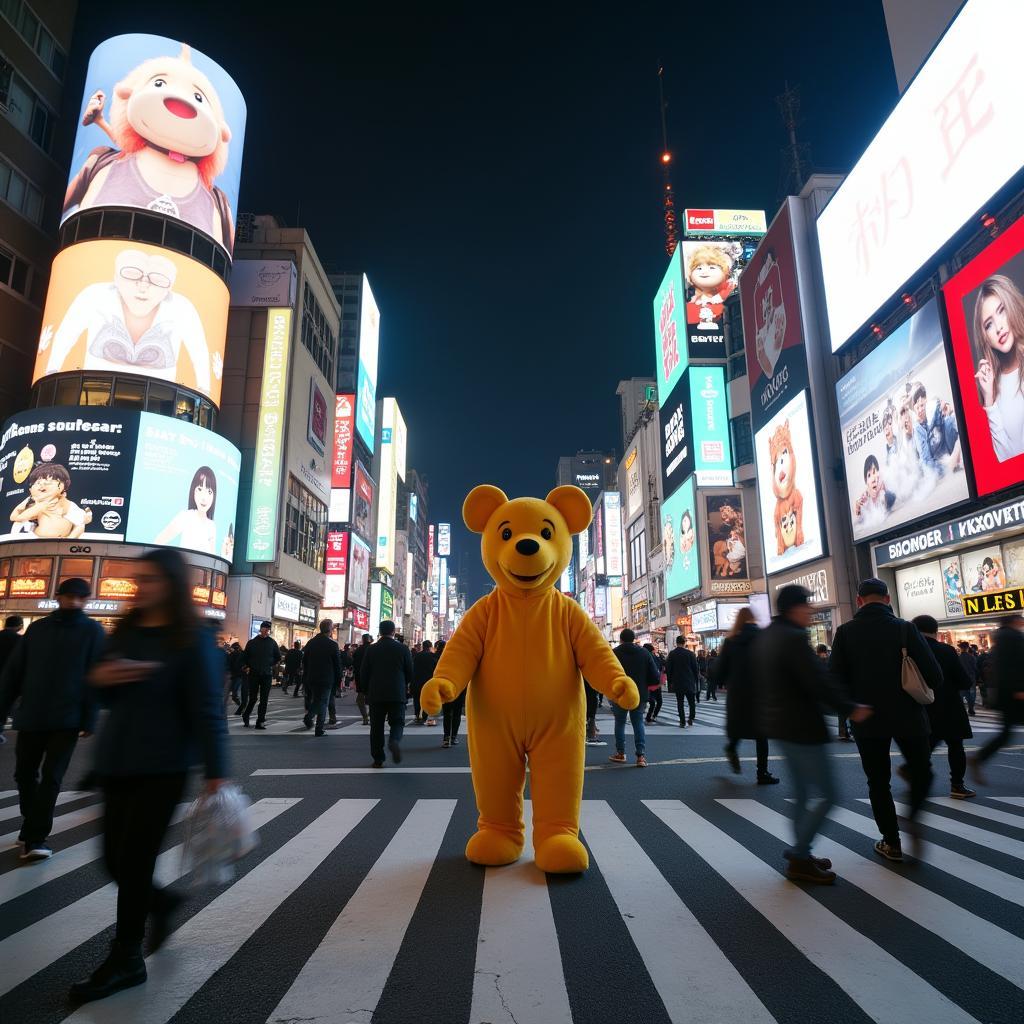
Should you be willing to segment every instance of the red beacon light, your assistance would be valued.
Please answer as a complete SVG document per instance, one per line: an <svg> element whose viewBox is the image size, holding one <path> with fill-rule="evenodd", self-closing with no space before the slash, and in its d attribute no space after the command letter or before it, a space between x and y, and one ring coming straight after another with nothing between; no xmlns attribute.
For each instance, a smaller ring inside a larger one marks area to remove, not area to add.
<svg viewBox="0 0 1024 1024"><path fill-rule="evenodd" d="M872 332L877 336L875 337L881 337L883 332L881 327L876 324L872 324L871 328Z"/></svg>
<svg viewBox="0 0 1024 1024"><path fill-rule="evenodd" d="M989 229L996 225L996 218L988 213L984 213L981 217L981 224L985 229Z"/></svg>
<svg viewBox="0 0 1024 1024"><path fill-rule="evenodd" d="M661 161L663 164L667 164L671 162L671 155L667 150L661 156Z"/></svg>
<svg viewBox="0 0 1024 1024"><path fill-rule="evenodd" d="M915 299L910 293L905 293L901 296L903 304L910 307L915 305Z"/></svg>

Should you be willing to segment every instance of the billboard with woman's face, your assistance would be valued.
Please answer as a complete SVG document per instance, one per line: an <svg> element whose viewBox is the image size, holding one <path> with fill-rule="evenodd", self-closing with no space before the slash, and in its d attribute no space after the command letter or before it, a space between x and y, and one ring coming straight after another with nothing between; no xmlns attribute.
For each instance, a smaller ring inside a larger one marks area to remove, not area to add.
<svg viewBox="0 0 1024 1024"><path fill-rule="evenodd" d="M1024 217L1010 227L961 270L943 287L966 427L979 494L988 494L1024 480Z"/></svg>
<svg viewBox="0 0 1024 1024"><path fill-rule="evenodd" d="M136 207L176 218L216 240L228 253L232 252L246 114L245 103L235 83L217 63L185 44L160 36L132 34L109 38L93 51L86 75L81 121L75 137L71 174L63 206L62 221L75 212L102 207Z"/></svg>
<svg viewBox="0 0 1024 1024"><path fill-rule="evenodd" d="M70 246L59 253L53 263L32 383L48 375L79 370L133 374L180 384L200 392L216 404L220 398L229 298L228 289L218 275L189 257L136 241L94 240Z"/></svg>

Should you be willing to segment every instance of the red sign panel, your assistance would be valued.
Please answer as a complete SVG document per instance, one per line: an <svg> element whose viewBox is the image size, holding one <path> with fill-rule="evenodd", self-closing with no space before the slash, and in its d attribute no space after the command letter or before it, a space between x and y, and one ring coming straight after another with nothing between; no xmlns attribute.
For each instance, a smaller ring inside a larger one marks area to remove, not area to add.
<svg viewBox="0 0 1024 1024"><path fill-rule="evenodd" d="M354 423L354 394L340 394L336 396L331 488L351 488L353 431Z"/></svg>
<svg viewBox="0 0 1024 1024"><path fill-rule="evenodd" d="M686 230L689 232L709 232L713 230L715 225L715 211L712 209L686 209L686 216L687 221Z"/></svg>
<svg viewBox="0 0 1024 1024"><path fill-rule="evenodd" d="M349 534L344 531L328 531L327 540L325 570L325 575L344 575L347 570Z"/></svg>
<svg viewBox="0 0 1024 1024"><path fill-rule="evenodd" d="M369 629L369 612L355 608L350 609L352 614L353 622L355 627L365 631Z"/></svg>

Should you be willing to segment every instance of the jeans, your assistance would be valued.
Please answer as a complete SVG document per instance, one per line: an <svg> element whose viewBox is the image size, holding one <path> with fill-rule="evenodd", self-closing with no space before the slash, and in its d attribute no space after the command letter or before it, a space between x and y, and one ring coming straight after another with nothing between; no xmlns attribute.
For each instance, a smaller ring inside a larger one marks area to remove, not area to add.
<svg viewBox="0 0 1024 1024"><path fill-rule="evenodd" d="M54 810L63 777L69 765L78 737L78 729L71 730L19 731L15 754L15 780L18 788L20 808L23 820L19 836L28 847L44 843L52 829Z"/></svg>
<svg viewBox="0 0 1024 1024"><path fill-rule="evenodd" d="M969 712L972 713L975 711L976 695L976 689L973 684L969 689L959 691L962 699L966 702Z"/></svg>
<svg viewBox="0 0 1024 1024"><path fill-rule="evenodd" d="M643 703L636 708L628 711L613 704L612 708L615 722L614 733L616 749L618 753L625 753L625 724L628 715L633 731L636 756L640 757L644 754L646 737L645 726L645 706Z"/></svg>
<svg viewBox="0 0 1024 1024"><path fill-rule="evenodd" d="M389 744L399 743L403 737L406 701L382 702L370 701L369 705L370 723L370 742L372 759L376 762L385 761L384 727L386 719L389 728Z"/></svg>
<svg viewBox="0 0 1024 1024"><path fill-rule="evenodd" d="M756 769L757 777L761 778L768 775L768 741L764 738L755 738L756 762ZM727 742L726 749L732 752L736 751L740 742L740 739L734 739Z"/></svg>
<svg viewBox="0 0 1024 1024"><path fill-rule="evenodd" d="M694 693L685 693L677 691L676 696L677 706L680 724L687 722L686 707L688 703L689 715L689 721L692 725L695 715L695 704L696 698Z"/></svg>
<svg viewBox="0 0 1024 1024"><path fill-rule="evenodd" d="M795 836L792 854L796 859L807 859L811 854L811 845L821 825L837 798L834 778L825 745L779 741L793 781L796 815L794 823ZM818 799L812 807L809 802L812 788L817 790Z"/></svg>
<svg viewBox="0 0 1024 1024"><path fill-rule="evenodd" d="M890 746L894 739L904 758L910 778L910 819L914 818L927 797L933 777L930 761L931 744L929 735L909 737L855 737L868 784L870 802L874 818L884 841L895 846L900 845L899 827L890 785L891 777Z"/></svg>
<svg viewBox="0 0 1024 1024"><path fill-rule="evenodd" d="M443 705L443 723L444 737L450 739L457 737L463 714L466 696L466 690L454 700Z"/></svg>
<svg viewBox="0 0 1024 1024"><path fill-rule="evenodd" d="M248 697L243 714L243 720L248 720L258 700L259 706L257 717L257 724L262 724L266 717L268 702L272 684L272 675L255 675L251 672L248 677Z"/></svg>
<svg viewBox="0 0 1024 1024"><path fill-rule="evenodd" d="M660 711L663 705L663 697L662 688L660 687L648 691L648 695L649 699L647 717L648 721L652 720Z"/></svg>
<svg viewBox="0 0 1024 1024"><path fill-rule="evenodd" d="M183 772L164 775L116 777L103 779L105 802L104 825L104 858L108 872L118 884L116 927L115 937L119 943L134 947L141 944L144 934L146 917L152 910L160 910L169 900L167 894L153 885L154 866L163 838L167 831L175 808L183 793L186 777Z"/></svg>
<svg viewBox="0 0 1024 1024"><path fill-rule="evenodd" d="M947 747L947 757L950 770L951 787L958 787L963 786L966 768L966 755L963 744L963 739L959 737L945 739ZM930 740L931 751L934 751L938 745L944 741L943 737L933 735Z"/></svg>

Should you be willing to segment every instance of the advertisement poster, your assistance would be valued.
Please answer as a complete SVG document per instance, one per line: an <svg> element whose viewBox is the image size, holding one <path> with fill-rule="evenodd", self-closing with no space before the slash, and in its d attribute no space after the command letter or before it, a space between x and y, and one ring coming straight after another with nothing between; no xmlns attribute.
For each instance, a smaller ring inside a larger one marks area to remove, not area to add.
<svg viewBox="0 0 1024 1024"><path fill-rule="evenodd" d="M230 253L233 246L246 115L244 99L234 82L216 62L183 43L155 35L131 34L108 38L92 52L85 78L80 119L74 141L71 171L61 221L77 211L102 207L137 207L177 218L214 239Z"/></svg>
<svg viewBox="0 0 1024 1024"><path fill-rule="evenodd" d="M354 396L345 394L335 395L335 410L333 447L331 467L331 488L351 488L354 414Z"/></svg>
<svg viewBox="0 0 1024 1024"><path fill-rule="evenodd" d="M295 264L290 261L235 259L232 264L230 283L230 303L233 308L295 307L297 273Z"/></svg>
<svg viewBox="0 0 1024 1024"><path fill-rule="evenodd" d="M140 242L123 240L94 240L66 247L53 261L32 382L52 374L80 370L132 374L183 385L208 397L216 405L220 400L229 298L228 289L220 277L189 257Z"/></svg>
<svg viewBox="0 0 1024 1024"><path fill-rule="evenodd" d="M708 537L709 579L736 579L743 580L748 578L742 498L741 491L733 494L706 496L705 505Z"/></svg>
<svg viewBox="0 0 1024 1024"><path fill-rule="evenodd" d="M960 425L952 405L952 385L943 345L937 302L931 301L905 322L836 384L837 398L854 540L860 541L969 499L969 487L962 457Z"/></svg>
<svg viewBox="0 0 1024 1024"><path fill-rule="evenodd" d="M349 535L346 531L328 531L326 541L325 572L325 581L323 609L339 609L344 607L346 596L346 580L348 561Z"/></svg>
<svg viewBox="0 0 1024 1024"><path fill-rule="evenodd" d="M662 449L660 453L663 493L667 499L693 472L695 455L692 437L690 380L685 372L680 376L676 385L658 410Z"/></svg>
<svg viewBox="0 0 1024 1024"><path fill-rule="evenodd" d="M953 555L940 560L939 567L942 580L944 607L947 617L959 617L962 613L962 604L960 599L965 594L960 557Z"/></svg>
<svg viewBox="0 0 1024 1024"><path fill-rule="evenodd" d="M190 423L150 413L141 413L127 536L127 542L168 546L220 556L230 562L233 558L237 501L241 454L232 444L220 435Z"/></svg>
<svg viewBox="0 0 1024 1024"><path fill-rule="evenodd" d="M684 240L679 244L685 288L686 305L685 312L687 348L690 359L724 359L726 355L723 319L725 301L736 289L745 260L745 247L741 241L722 239L718 240Z"/></svg>
<svg viewBox="0 0 1024 1024"><path fill-rule="evenodd" d="M643 501L641 479L642 467L637 446L634 447L625 460L627 490L626 499L626 521L632 520L641 509Z"/></svg>
<svg viewBox="0 0 1024 1024"><path fill-rule="evenodd" d="M616 491L605 493L604 500L606 540L605 548L606 556L606 574L610 577L621 577L623 573L623 546L621 512L621 495Z"/></svg>
<svg viewBox="0 0 1024 1024"><path fill-rule="evenodd" d="M799 393L755 435L755 455L766 574L772 575L820 557L825 554L808 405L808 392Z"/></svg>
<svg viewBox="0 0 1024 1024"><path fill-rule="evenodd" d="M688 412L692 441L695 478L697 486L730 486L734 483L724 368L719 366L705 367L692 366L688 369L690 401Z"/></svg>
<svg viewBox="0 0 1024 1024"><path fill-rule="evenodd" d="M964 415L978 493L984 495L1024 481L1024 218L1018 220L945 284L943 288Z"/></svg>
<svg viewBox="0 0 1024 1024"><path fill-rule="evenodd" d="M960 554L962 568L964 591L966 595L973 595L1006 589L1008 581L999 544L995 544Z"/></svg>
<svg viewBox="0 0 1024 1024"><path fill-rule="evenodd" d="M370 287L368 280L364 274L362 282L358 368L357 379L356 430L372 455L375 445L376 405L376 394L379 354L380 314Z"/></svg>
<svg viewBox="0 0 1024 1024"><path fill-rule="evenodd" d="M751 426L755 433L794 395L808 387L808 372L802 326L790 205L788 200L781 208L741 278L740 289L747 368L751 394Z"/></svg>
<svg viewBox="0 0 1024 1024"><path fill-rule="evenodd" d="M932 561L896 571L896 586L898 594L898 612L901 617L908 620L920 615L930 615L938 619L946 618L946 607L942 582L938 561ZM958 608L956 614L961 614Z"/></svg>
<svg viewBox="0 0 1024 1024"><path fill-rule="evenodd" d="M138 432L138 412L103 408L34 408L5 421L0 439L0 541L55 540L125 540Z"/></svg>
<svg viewBox="0 0 1024 1024"><path fill-rule="evenodd" d="M684 231L686 235L724 235L753 236L764 235L766 231L766 216L763 210L726 210L685 208Z"/></svg>
<svg viewBox="0 0 1024 1024"><path fill-rule="evenodd" d="M352 499L352 524L355 531L365 538L370 538L372 534L372 522L371 517L374 494L374 485L370 476L360 462L356 461L354 465L354 485Z"/></svg>
<svg viewBox="0 0 1024 1024"><path fill-rule="evenodd" d="M681 246L677 246L671 258L665 275L654 300L653 308L656 348L655 367L659 403L664 406L669 395L676 387L688 363L686 316L686 289L683 282Z"/></svg>
<svg viewBox="0 0 1024 1024"><path fill-rule="evenodd" d="M370 560L370 547L354 534L350 535L347 589L347 599L349 603L364 608L369 608Z"/></svg>
<svg viewBox="0 0 1024 1024"><path fill-rule="evenodd" d="M699 549L697 544L694 487L691 477L669 498L661 505L662 537L665 571L665 598L676 597L694 590L700 586L700 570Z"/></svg>
<svg viewBox="0 0 1024 1024"><path fill-rule="evenodd" d="M311 376L309 390L309 401L307 423L307 439L314 449L321 455L325 454L327 442L328 426L328 407L326 397Z"/></svg>
<svg viewBox="0 0 1024 1024"><path fill-rule="evenodd" d="M449 523L439 523L438 528L437 552L438 557L449 557L451 553L451 527Z"/></svg>

